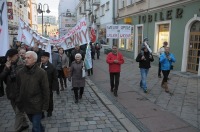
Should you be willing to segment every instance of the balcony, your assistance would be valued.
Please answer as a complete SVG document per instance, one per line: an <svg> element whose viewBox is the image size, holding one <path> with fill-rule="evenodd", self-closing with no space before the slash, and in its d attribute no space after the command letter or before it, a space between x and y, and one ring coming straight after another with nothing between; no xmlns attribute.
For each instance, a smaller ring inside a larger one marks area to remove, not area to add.
<svg viewBox="0 0 200 132"><path fill-rule="evenodd" d="M100 0L93 0L93 1L92 5L95 6L99 6L100 4Z"/></svg>

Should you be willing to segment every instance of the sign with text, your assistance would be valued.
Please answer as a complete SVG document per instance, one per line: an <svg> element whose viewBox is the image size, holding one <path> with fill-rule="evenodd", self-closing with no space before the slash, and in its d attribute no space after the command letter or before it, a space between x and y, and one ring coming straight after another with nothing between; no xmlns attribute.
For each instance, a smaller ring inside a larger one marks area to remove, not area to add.
<svg viewBox="0 0 200 132"><path fill-rule="evenodd" d="M131 38L131 32L132 26L130 25L116 25L110 24L112 25L107 25L106 28L106 38L110 38L115 39L125 38L126 39Z"/></svg>
<svg viewBox="0 0 200 132"><path fill-rule="evenodd" d="M87 24L85 18L83 18L76 24L77 25L70 30L69 30L67 34L58 39L49 39L42 36L36 32L26 23L22 20L20 19L19 25L18 34L17 40L21 42L23 42L27 45L32 46L36 43L40 45L42 47L47 45L47 43L51 43L51 44L63 47L66 51L66 49L74 48L76 43L77 44L82 45L90 42L89 34L87 28Z"/></svg>

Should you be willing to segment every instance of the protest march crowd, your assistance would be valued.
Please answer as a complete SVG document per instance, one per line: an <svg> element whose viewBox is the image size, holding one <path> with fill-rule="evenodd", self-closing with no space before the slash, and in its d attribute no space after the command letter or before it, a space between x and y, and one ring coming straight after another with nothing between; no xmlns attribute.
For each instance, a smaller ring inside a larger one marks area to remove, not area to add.
<svg viewBox="0 0 200 132"><path fill-rule="evenodd" d="M71 82L74 93L75 101L76 105L81 100L84 92L86 71L88 76L93 75L93 68L85 69L85 64L84 59L86 55L86 46L90 46L91 59L93 65L94 60L99 58L100 54L101 44L91 42L88 44L82 45L76 44L73 49L64 50L64 48L51 45L51 53L45 51L39 48L37 44L32 47L30 47L20 42L18 42L6 52L5 56L0 58L1 63L0 68L0 96L2 97L6 93L7 97L10 101L12 107L15 112L15 123L14 127L17 132L20 132L30 127L28 126L27 116L32 124L32 132L43 132L44 128L41 123L41 121L45 116L44 112L47 112L47 117L51 117L54 108L53 101L53 91L55 91L58 95L67 88L67 83ZM118 50L117 45L112 45L112 52L108 53L106 60L109 66L110 84L110 90L116 98L119 94L117 93L120 79L121 66L124 62L124 57ZM141 75L140 87L144 90L144 94L148 92L146 79L150 67L151 67L150 63L154 60L151 50L148 44L148 38L145 38L141 46L141 50L136 59L136 62L139 62L139 66ZM161 77L161 72L162 70L163 78L161 86L167 93L170 92L167 83L169 74L173 67L172 63L175 62L175 56L169 52L168 42L164 42L162 47L160 48L159 57L159 62L158 77ZM5 93L4 92L4 86L6 86Z"/></svg>

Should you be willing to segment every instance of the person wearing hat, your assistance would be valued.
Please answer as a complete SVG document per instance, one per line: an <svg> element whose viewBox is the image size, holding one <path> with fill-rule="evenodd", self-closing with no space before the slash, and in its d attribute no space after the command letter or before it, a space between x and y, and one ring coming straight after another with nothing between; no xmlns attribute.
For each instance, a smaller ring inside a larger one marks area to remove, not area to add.
<svg viewBox="0 0 200 132"><path fill-rule="evenodd" d="M46 71L47 73L49 85L50 94L49 101L49 107L47 111L48 113L47 112L47 117L48 117L52 116L53 106L53 90L57 90L57 87L59 87L58 83L58 79L57 79L58 77L56 68L52 65L49 61L50 54L47 52L43 52L41 55L41 63L40 67Z"/></svg>
<svg viewBox="0 0 200 132"><path fill-rule="evenodd" d="M154 58L153 57L148 50L147 47L144 46L141 50L142 50L142 52L138 54L137 59L136 57L136 62L139 62L139 66L141 75L140 87L143 89L144 93L147 93L147 85L146 80L149 69L151 67L150 63L154 61Z"/></svg>
<svg viewBox="0 0 200 132"><path fill-rule="evenodd" d="M160 55L164 53L165 52L165 48L168 46L168 42L164 41L166 42L163 42L163 46L159 49L158 56L160 61ZM158 73L158 77L161 78L161 64L159 60Z"/></svg>
<svg viewBox="0 0 200 132"><path fill-rule="evenodd" d="M19 71L24 65L24 61L19 57L17 49L9 49L6 54L7 61L5 64L4 70L0 73L0 79L6 80L5 81L6 85L6 91L7 97L11 102L12 107L15 112L15 126L14 124L15 131L20 132L28 128L29 126L27 122L27 120L24 112L20 110L16 104L16 100L18 96L17 95L17 91L18 87L16 79L18 77L16 77Z"/></svg>

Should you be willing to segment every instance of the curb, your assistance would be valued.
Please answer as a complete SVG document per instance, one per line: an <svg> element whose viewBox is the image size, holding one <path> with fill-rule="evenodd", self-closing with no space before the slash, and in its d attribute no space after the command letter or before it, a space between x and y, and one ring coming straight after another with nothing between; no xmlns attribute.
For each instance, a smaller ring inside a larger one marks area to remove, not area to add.
<svg viewBox="0 0 200 132"><path fill-rule="evenodd" d="M123 126L127 131L132 132L140 132L138 128L127 118L126 117L111 101L101 92L89 78L86 78L86 82L87 82L89 86L100 99L102 102L111 112Z"/></svg>

